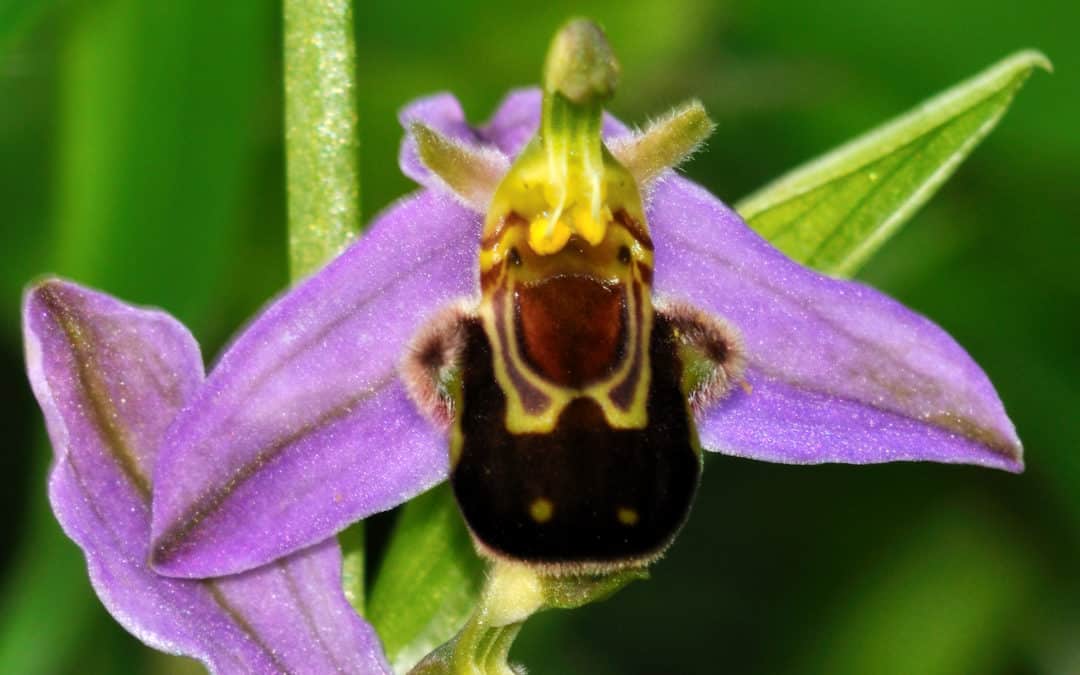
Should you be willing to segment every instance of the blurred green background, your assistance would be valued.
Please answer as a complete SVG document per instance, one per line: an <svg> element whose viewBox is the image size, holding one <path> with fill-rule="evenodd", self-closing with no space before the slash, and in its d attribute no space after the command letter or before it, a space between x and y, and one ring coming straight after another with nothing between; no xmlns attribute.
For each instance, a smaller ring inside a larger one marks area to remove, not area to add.
<svg viewBox="0 0 1080 675"><path fill-rule="evenodd" d="M583 611L544 614L530 622L514 652L537 673L1080 673L1080 266L1080 56L1077 2L777 2L709 3L696 0L516 3L357 3L356 27L360 59L363 201L366 218L411 188L397 170L397 108L416 96L443 89L458 93L471 120L484 121L507 88L535 82L548 38L570 14L586 14L603 22L625 68L613 111L635 124L692 95L701 98L720 125L709 146L685 171L731 202L786 170L879 123L1020 47L1040 47L1056 63L1056 75L1035 74L1003 122L946 187L859 276L944 324L989 372L1025 441L1029 470L1020 477L968 467L921 465L786 467L712 456L691 522L651 579ZM248 0L0 0L0 361L6 448L0 460L7 487L0 494L0 673L195 673L191 663L151 653L114 624L91 593L79 550L62 536L46 505L43 483L50 451L23 372L17 308L22 287L37 274L56 272L140 303L162 306L191 326L209 359L257 307L285 284L280 7Z"/></svg>

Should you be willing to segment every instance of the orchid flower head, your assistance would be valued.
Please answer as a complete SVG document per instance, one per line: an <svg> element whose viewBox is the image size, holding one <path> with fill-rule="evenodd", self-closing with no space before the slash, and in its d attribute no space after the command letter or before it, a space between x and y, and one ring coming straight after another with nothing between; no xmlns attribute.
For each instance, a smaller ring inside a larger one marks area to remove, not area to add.
<svg viewBox="0 0 1080 675"><path fill-rule="evenodd" d="M449 467L445 437L411 401L399 371L412 339L444 306L477 298L482 215L464 205L423 162L411 131L402 145L401 169L423 187L378 215L362 238L320 271L276 300L236 339L166 433L155 474L160 486L154 493L153 530L155 564L162 573L197 577L247 570L325 538L354 521L395 506L446 478ZM675 174L663 174L651 186L646 209L655 246L655 292L664 299L688 302L738 328L745 346L747 390L739 389L698 417L701 440L705 450L767 461L804 464L828 462L867 463L922 460L975 464L1016 471L1022 468L1021 444L988 378L960 346L934 323L861 283L830 278L796 264L755 234L734 212L700 186ZM400 115L408 130L418 121L466 150L507 159L519 153L539 126L542 93L534 89L511 92L485 126L469 126L458 101L445 93L410 104ZM613 145L635 141L625 126L606 116L602 127Z"/></svg>
<svg viewBox="0 0 1080 675"><path fill-rule="evenodd" d="M332 537L352 522L394 507L472 465L469 441L495 428L503 441L558 433L570 416L650 446L677 435L692 453L659 466L682 482L685 500L665 505L663 525L636 505L611 504L608 527L646 532L631 559L647 565L666 548L685 515L700 473L701 451L792 464L936 461L1022 471L1022 446L988 377L958 344L936 324L864 284L827 277L784 256L706 189L670 170L698 147L713 125L695 101L635 133L601 108L614 88L618 67L588 26L578 26L557 40L549 54L543 89L511 91L485 125L471 126L450 93L423 98L404 108L400 167L420 187L375 217L365 235L319 271L275 299L230 345L208 376L188 330L160 311L140 309L69 282L49 278L29 289L23 306L28 372L55 449L49 497L65 531L85 550L94 587L119 622L153 646L201 658L218 672L388 672L374 631L350 609L341 592L340 552ZM558 519L567 502L525 493L510 509L539 532ZM458 494L480 550L495 559L506 553L490 540ZM630 471L623 465L580 452L581 471ZM575 570L609 570L619 559L598 548ZM504 399L480 416L474 394L485 387ZM514 495L520 471L481 488ZM655 467L633 477L635 487L652 480Z"/></svg>

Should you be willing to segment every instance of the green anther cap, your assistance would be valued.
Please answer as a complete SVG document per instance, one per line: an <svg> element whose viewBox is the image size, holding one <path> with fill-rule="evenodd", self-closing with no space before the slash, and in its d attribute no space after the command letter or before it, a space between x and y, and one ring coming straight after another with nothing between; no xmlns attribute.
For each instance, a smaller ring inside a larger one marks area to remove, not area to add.
<svg viewBox="0 0 1080 675"><path fill-rule="evenodd" d="M552 41L546 60L544 72L544 87L547 92L558 92L573 103L582 104L605 101L613 95L618 81L619 65L602 30L593 22L583 19L573 19L561 28Z"/></svg>

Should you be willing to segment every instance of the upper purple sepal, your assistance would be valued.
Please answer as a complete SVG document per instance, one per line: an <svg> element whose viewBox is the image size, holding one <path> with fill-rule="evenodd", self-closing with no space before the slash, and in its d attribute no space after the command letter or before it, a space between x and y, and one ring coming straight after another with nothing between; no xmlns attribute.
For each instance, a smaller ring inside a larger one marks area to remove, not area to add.
<svg viewBox="0 0 1080 675"><path fill-rule="evenodd" d="M424 320L448 301L475 293L479 218L447 197L428 191L402 200L376 219L367 233L328 266L274 302L235 341L167 434L154 478L153 557L157 571L177 576L210 576L252 568L323 539L367 515L393 507L444 478L449 465L442 434L425 421L406 394L397 372L407 342Z"/></svg>
<svg viewBox="0 0 1080 675"><path fill-rule="evenodd" d="M63 281L49 279L28 290L24 304L24 335L29 378L45 416L56 457L49 478L49 495L55 514L66 532L85 552L92 584L110 613L133 634L155 648L200 659L215 673L337 672L363 674L389 672L373 630L352 611L341 590L341 556L333 540L241 576L202 581L173 579L156 575L149 566L151 474L161 436L177 411L203 382L202 362L195 342L183 327L162 312L132 308L109 297Z"/></svg>

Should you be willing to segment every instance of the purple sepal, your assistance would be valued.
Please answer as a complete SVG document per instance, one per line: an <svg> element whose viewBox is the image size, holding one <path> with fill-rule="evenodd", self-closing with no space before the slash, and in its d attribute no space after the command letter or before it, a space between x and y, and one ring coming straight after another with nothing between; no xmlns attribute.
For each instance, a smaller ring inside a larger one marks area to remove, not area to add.
<svg viewBox="0 0 1080 675"><path fill-rule="evenodd" d="M427 191L401 201L376 220L366 234L323 270L271 304L230 347L203 386L168 431L156 471L153 520L155 569L174 576L213 576L250 569L328 537L354 521L399 504L445 478L449 464L443 434L425 421L405 392L397 372L408 341L429 315L454 299L475 294L480 218L443 195Z"/></svg>
<svg viewBox="0 0 1080 675"><path fill-rule="evenodd" d="M749 393L739 388L705 414L700 430L704 446L718 452L776 462L801 463L837 462L856 463L914 460L977 464L1015 471L1022 470L1022 446L988 378L966 352L938 326L875 290L858 283L833 279L798 265L760 238L736 214L697 184L670 175L654 188L648 215L656 248L655 288L659 294L685 300L734 324L742 333L747 351Z"/></svg>
<svg viewBox="0 0 1080 675"><path fill-rule="evenodd" d="M532 138L539 127L542 92L536 88L524 88L512 91L505 96L488 122L479 129L480 136L497 147L510 158L516 156Z"/></svg>
<svg viewBox="0 0 1080 675"><path fill-rule="evenodd" d="M85 551L92 584L108 610L127 629L153 648L197 658L218 673L389 673L375 634L350 608L341 590L341 555L335 542L329 541L244 575L204 581L179 580L156 575L149 567L150 477L161 435L178 410L203 381L202 366L197 345L184 327L162 312L132 308L109 297L61 280L48 280L28 290L24 303L24 335L29 378L44 415L56 458L49 477L49 499L65 532Z"/></svg>

